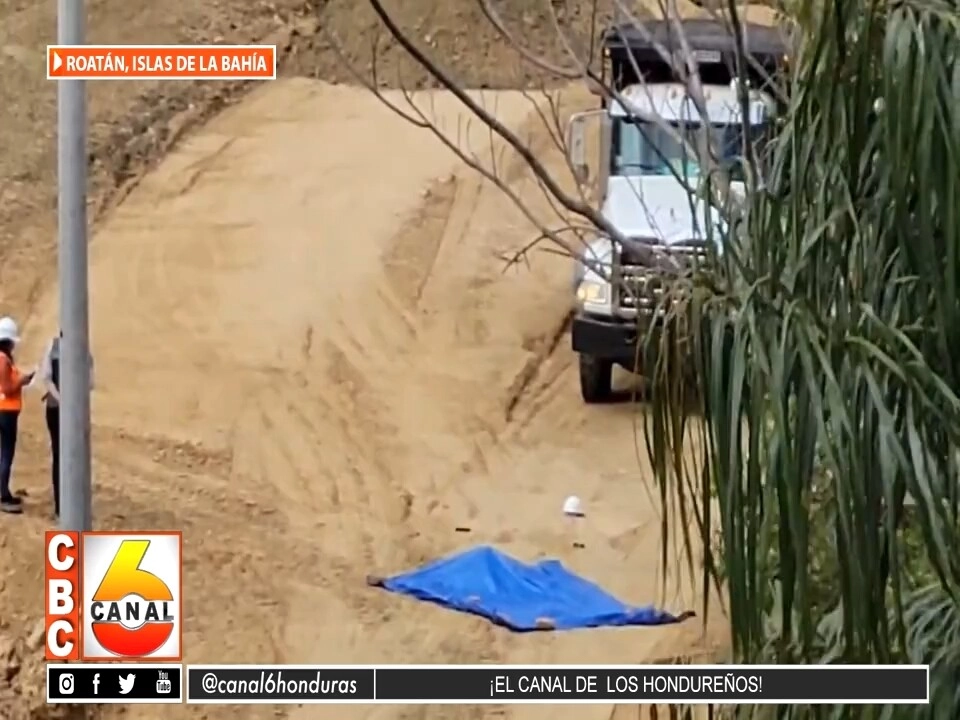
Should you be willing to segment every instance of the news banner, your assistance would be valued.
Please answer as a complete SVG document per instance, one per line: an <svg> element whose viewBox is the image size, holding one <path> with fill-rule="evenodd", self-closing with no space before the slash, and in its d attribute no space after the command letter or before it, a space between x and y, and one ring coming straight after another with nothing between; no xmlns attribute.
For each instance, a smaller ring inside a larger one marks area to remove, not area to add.
<svg viewBox="0 0 960 720"><path fill-rule="evenodd" d="M928 668L924 666L777 666L683 665L510 666L378 665L374 666L292 665L183 665L182 534L175 531L127 532L48 532L45 544L45 657L47 661L47 701L53 703L352 704L686 703L699 704L928 704Z"/></svg>
<svg viewBox="0 0 960 720"><path fill-rule="evenodd" d="M222 704L578 704L605 703L772 704L928 704L928 666L732 666L728 665L606 666L482 666L398 665L358 666L231 665L99 664L52 664L47 666L47 700L51 703L177 703Z"/></svg>

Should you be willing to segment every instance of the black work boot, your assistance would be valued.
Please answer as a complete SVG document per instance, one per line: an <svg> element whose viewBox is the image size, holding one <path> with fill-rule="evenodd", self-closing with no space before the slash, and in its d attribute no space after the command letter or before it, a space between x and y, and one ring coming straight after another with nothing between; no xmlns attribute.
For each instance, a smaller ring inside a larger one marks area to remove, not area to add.
<svg viewBox="0 0 960 720"><path fill-rule="evenodd" d="M18 514L22 513L22 500L17 497L10 497L8 498L0 499L0 512L11 514Z"/></svg>

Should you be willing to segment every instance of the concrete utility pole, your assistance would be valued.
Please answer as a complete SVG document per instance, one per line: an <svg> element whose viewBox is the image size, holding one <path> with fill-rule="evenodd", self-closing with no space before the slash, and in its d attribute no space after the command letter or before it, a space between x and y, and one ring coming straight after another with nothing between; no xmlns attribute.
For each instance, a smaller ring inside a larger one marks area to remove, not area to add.
<svg viewBox="0 0 960 720"><path fill-rule="evenodd" d="M87 184L87 118L85 80L58 80L58 199L60 323L62 333L59 383L61 396L60 469L61 526L64 530L91 530L91 461L87 217L86 206ZM85 23L85 4L83 0L58 0L58 45L84 45Z"/></svg>

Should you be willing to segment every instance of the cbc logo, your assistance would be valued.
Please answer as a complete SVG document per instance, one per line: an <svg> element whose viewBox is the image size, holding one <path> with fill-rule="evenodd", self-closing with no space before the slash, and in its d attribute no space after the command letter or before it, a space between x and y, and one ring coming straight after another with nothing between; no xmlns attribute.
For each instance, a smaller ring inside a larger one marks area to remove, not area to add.
<svg viewBox="0 0 960 720"><path fill-rule="evenodd" d="M60 693L66 695L70 695L74 693L75 682L74 675L69 673L65 674L61 674L58 679L58 685Z"/></svg>
<svg viewBox="0 0 960 720"><path fill-rule="evenodd" d="M181 533L172 531L120 533L112 532L63 532L47 531L46 535L45 590L46 659L51 660L96 660L120 658L149 658L157 660L179 660L181 656L182 632L182 578Z"/></svg>

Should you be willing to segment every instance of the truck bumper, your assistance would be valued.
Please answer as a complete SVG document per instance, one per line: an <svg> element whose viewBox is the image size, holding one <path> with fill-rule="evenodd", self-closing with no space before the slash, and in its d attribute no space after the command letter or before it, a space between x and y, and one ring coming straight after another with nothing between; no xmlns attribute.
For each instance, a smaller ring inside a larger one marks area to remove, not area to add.
<svg viewBox="0 0 960 720"><path fill-rule="evenodd" d="M573 350L577 353L611 361L628 368L634 368L637 358L638 333L636 325L585 315L575 315L571 332Z"/></svg>

